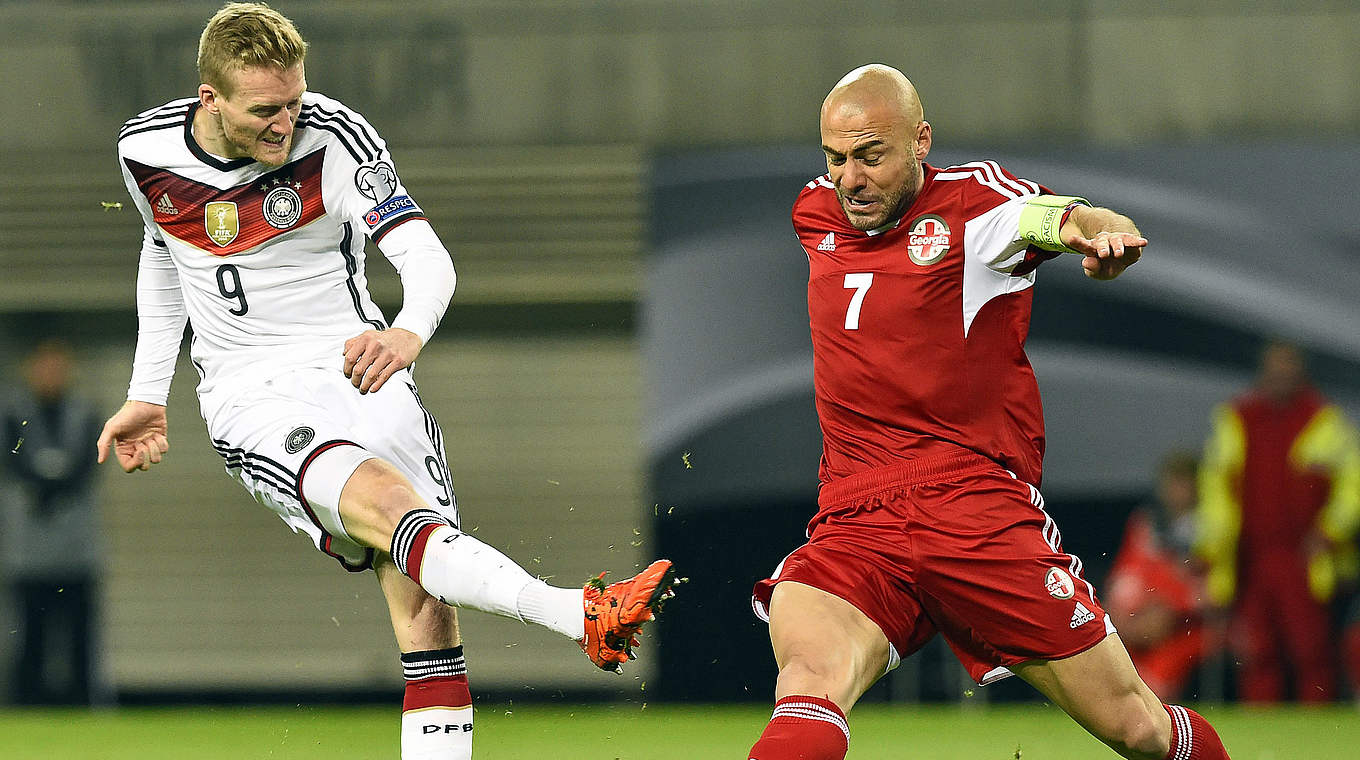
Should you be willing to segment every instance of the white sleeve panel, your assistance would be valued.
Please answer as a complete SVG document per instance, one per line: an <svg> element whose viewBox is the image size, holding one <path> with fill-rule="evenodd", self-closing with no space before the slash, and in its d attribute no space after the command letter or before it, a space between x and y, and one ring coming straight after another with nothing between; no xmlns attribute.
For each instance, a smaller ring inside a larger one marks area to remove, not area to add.
<svg viewBox="0 0 1360 760"><path fill-rule="evenodd" d="M403 304L391 326L412 331L426 343L434 332L448 306L456 285L456 276L451 257L428 222L422 219L411 219L392 229L378 244L380 249L398 271L403 289Z"/></svg>
<svg viewBox="0 0 1360 760"><path fill-rule="evenodd" d="M967 222L968 254L990 269L1002 273L1009 273L1026 260L1027 242L1020 237L1018 225L1021 213L1032 196L1009 199L989 211Z"/></svg>
<svg viewBox="0 0 1360 760"><path fill-rule="evenodd" d="M1009 200L966 222L964 242L965 256L963 266L963 315L964 335L968 335L974 320L983 307L994 298L1031 287L1036 274L1032 271L1022 276L1012 276L1011 272L1024 261L1028 244L1019 238L1018 229L1019 215L1028 198L1022 197Z"/></svg>
<svg viewBox="0 0 1360 760"><path fill-rule="evenodd" d="M178 275L168 249L154 239L148 229L144 234L138 270L137 291L138 335L128 399L166 405L187 318Z"/></svg>

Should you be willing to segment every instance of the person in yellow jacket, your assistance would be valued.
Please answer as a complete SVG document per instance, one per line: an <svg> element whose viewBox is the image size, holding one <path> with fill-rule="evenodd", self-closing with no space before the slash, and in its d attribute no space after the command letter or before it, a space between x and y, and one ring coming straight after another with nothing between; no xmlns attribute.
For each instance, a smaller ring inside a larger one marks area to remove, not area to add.
<svg viewBox="0 0 1360 760"><path fill-rule="evenodd" d="M1264 347L1256 387L1215 409L1200 473L1199 534L1195 550L1207 566L1207 592L1213 605L1231 609L1230 639L1239 660L1238 687L1243 700L1273 703L1284 698L1288 681L1298 701L1329 701L1336 696L1336 651L1329 605L1339 586L1360 571L1353 539L1360 524L1360 435L1339 407L1329 401L1309 382L1302 353L1294 345L1276 341Z"/></svg>

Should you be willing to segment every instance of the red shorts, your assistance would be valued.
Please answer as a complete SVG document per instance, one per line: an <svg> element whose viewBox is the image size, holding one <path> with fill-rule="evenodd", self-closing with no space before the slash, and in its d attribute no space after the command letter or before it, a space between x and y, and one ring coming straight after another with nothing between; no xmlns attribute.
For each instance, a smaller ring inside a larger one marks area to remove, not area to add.
<svg viewBox="0 0 1360 760"><path fill-rule="evenodd" d="M1061 551L1060 535L1037 489L1018 480L994 462L973 453L880 468L829 484L822 489L820 510L808 526L809 541L784 559L771 577L755 584L753 606L764 620L775 584L788 579L826 591L851 603L879 626L893 647L890 667L921 648L938 630L976 681L985 684L1011 674L1005 668L1028 660L1065 658L1094 646L1115 630L1089 583L1082 578L1082 561Z"/></svg>

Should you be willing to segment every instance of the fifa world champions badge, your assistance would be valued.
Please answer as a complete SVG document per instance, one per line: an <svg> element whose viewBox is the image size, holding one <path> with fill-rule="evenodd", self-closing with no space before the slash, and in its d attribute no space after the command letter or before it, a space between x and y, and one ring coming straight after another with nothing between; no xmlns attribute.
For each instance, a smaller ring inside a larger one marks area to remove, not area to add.
<svg viewBox="0 0 1360 760"><path fill-rule="evenodd" d="M216 201L205 204L205 229L209 239L219 246L225 247L235 240L239 233L239 220L237 203L229 201Z"/></svg>

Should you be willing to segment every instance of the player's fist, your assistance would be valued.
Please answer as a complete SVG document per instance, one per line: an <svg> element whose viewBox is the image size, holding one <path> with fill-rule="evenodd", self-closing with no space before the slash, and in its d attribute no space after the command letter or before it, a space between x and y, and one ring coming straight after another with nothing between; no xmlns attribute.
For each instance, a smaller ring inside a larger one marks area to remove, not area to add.
<svg viewBox="0 0 1360 760"><path fill-rule="evenodd" d="M169 448L167 419L164 406L138 401L128 401L105 424L97 442L97 462L103 464L111 448L124 472L149 469L151 465L160 463Z"/></svg>
<svg viewBox="0 0 1360 760"><path fill-rule="evenodd" d="M391 328L382 331L370 330L345 341L343 371L360 393L375 392L395 373L410 366L414 362L422 347L421 339L412 332L399 328Z"/></svg>

